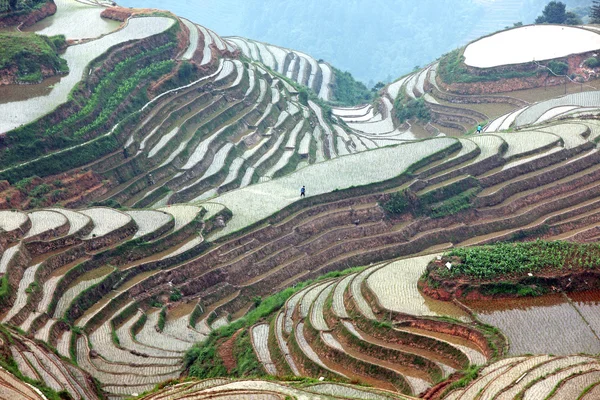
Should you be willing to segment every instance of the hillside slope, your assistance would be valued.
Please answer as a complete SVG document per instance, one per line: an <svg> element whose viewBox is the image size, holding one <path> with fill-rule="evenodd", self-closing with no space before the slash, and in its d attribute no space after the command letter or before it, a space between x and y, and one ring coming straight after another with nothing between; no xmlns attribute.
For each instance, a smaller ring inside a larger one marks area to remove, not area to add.
<svg viewBox="0 0 600 400"><path fill-rule="evenodd" d="M0 136L0 188L6 210L0 210L0 326L7 374L0 375L0 390L14 392L26 377L55 392L66 391L72 397L122 399L146 393L146 399L207 398L384 398L472 399L510 393L526 397L595 393L597 359L580 353L598 354L597 304L559 293L560 305L543 320L540 308L518 325L466 303L435 300L420 293L420 280L429 263L448 249L500 241L559 240L594 243L599 237L599 90L574 83L502 93L459 94L444 88L436 61L382 88L370 103L349 108L327 104L329 65L299 52L243 38L223 38L214 31L168 13L107 7L95 1L71 7L61 0L55 22L44 28L72 39L64 55L71 70L49 94L0 105L12 118L1 121L8 131ZM89 29L63 23L85 16ZM106 34L107 26L101 15L120 19ZM563 314L573 318L577 325L555 323ZM35 399L40 393L23 388L22 394ZM544 329L553 340L536 340ZM521 385L518 372L532 374ZM100 391L92 387L89 375L97 380ZM282 382L257 380L272 375ZM482 133L473 132L478 124L486 125Z"/></svg>

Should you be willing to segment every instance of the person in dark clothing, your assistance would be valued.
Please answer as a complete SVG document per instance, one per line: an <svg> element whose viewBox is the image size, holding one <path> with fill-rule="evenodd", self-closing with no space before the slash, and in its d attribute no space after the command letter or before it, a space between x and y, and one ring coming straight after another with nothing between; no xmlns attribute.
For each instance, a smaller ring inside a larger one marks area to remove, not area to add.
<svg viewBox="0 0 600 400"><path fill-rule="evenodd" d="M305 191L306 193L305 186L301 186L303 187L300 190L300 197L305 197Z"/></svg>

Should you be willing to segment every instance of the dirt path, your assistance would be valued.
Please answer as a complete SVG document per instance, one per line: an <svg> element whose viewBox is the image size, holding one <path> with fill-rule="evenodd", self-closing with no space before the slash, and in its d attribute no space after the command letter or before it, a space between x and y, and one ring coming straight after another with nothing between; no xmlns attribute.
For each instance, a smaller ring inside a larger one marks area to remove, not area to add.
<svg viewBox="0 0 600 400"><path fill-rule="evenodd" d="M238 336L242 330L240 329L229 339L221 344L218 348L218 355L223 361L228 373L231 373L233 369L237 367L236 359L233 353L234 345L235 347L235 342Z"/></svg>

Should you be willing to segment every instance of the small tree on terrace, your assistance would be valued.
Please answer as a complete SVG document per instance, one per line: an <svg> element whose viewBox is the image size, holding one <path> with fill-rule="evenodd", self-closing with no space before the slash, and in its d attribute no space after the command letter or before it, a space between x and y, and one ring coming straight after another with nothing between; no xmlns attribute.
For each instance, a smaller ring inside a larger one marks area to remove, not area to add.
<svg viewBox="0 0 600 400"><path fill-rule="evenodd" d="M566 6L563 2L552 1L547 4L539 17L535 21L537 24L542 23L561 24L565 23L567 18L566 11Z"/></svg>
<svg viewBox="0 0 600 400"><path fill-rule="evenodd" d="M590 22L594 24L600 24L600 0L594 0L590 11Z"/></svg>

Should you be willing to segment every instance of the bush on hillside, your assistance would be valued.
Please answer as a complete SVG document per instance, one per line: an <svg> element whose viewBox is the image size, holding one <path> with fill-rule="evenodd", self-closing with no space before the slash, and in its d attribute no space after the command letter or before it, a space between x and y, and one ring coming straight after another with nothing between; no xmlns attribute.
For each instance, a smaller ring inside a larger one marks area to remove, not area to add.
<svg viewBox="0 0 600 400"><path fill-rule="evenodd" d="M400 96L396 101L394 105L396 116L401 123L411 119L417 119L422 122L427 122L431 120L431 116L428 108L425 103L424 98L414 99L406 101Z"/></svg>
<svg viewBox="0 0 600 400"><path fill-rule="evenodd" d="M334 74L334 78L332 90L335 102L339 103L346 106L352 106L371 102L373 98L373 94L362 82L356 81L350 72L343 72L333 67L332 67Z"/></svg>
<svg viewBox="0 0 600 400"><path fill-rule="evenodd" d="M410 204L406 194L406 190L393 193L388 201L382 204L382 207L389 213L393 215L397 215L401 214L406 211Z"/></svg>
<svg viewBox="0 0 600 400"><path fill-rule="evenodd" d="M535 21L538 24L546 23L553 24L558 24L575 25L582 24L581 18L571 11L566 11L566 5L559 1L550 1L543 10L542 15L538 16Z"/></svg>
<svg viewBox="0 0 600 400"><path fill-rule="evenodd" d="M594 57L590 57L584 61L584 65L589 68L595 68L600 66L600 60L597 59L599 58Z"/></svg>
<svg viewBox="0 0 600 400"><path fill-rule="evenodd" d="M547 67L556 75L566 75L569 69L569 65L563 62L553 60L548 63Z"/></svg>

